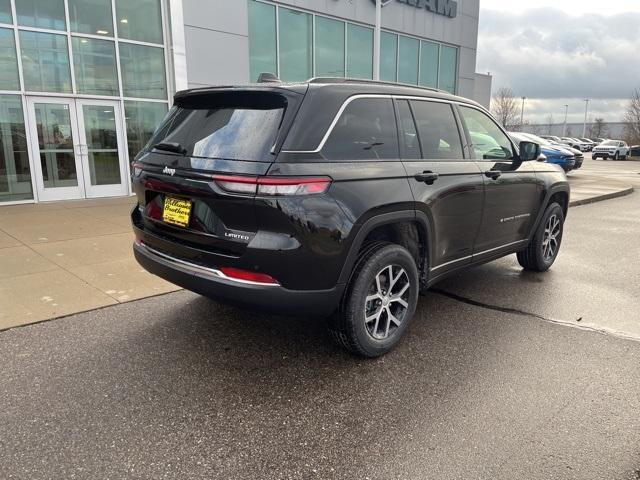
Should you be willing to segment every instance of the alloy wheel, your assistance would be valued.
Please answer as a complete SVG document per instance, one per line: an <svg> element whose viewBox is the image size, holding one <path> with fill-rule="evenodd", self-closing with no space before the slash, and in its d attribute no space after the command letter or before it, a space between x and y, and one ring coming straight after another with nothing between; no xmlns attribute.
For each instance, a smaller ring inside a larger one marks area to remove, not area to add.
<svg viewBox="0 0 640 480"><path fill-rule="evenodd" d="M561 232L561 221L555 213L554 215L550 216L545 226L542 245L543 257L546 262L547 262L554 258L557 253L559 246L559 239Z"/></svg>
<svg viewBox="0 0 640 480"><path fill-rule="evenodd" d="M397 265L389 265L378 272L370 286L365 302L364 315L365 326L370 336L377 340L383 340L392 336L404 320L409 307L410 283L409 277L405 269Z"/></svg>

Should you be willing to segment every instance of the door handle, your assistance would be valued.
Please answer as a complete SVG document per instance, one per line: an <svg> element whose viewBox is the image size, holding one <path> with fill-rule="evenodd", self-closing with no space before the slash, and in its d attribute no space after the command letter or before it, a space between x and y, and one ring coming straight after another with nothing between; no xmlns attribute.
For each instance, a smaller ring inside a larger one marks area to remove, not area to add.
<svg viewBox="0 0 640 480"><path fill-rule="evenodd" d="M428 185L432 185L439 177L439 174L431 171L423 171L425 172L415 174L414 177L417 181L422 182L423 182Z"/></svg>
<svg viewBox="0 0 640 480"><path fill-rule="evenodd" d="M485 172L485 176L494 180L498 179L502 174L503 173L497 170L490 170Z"/></svg>

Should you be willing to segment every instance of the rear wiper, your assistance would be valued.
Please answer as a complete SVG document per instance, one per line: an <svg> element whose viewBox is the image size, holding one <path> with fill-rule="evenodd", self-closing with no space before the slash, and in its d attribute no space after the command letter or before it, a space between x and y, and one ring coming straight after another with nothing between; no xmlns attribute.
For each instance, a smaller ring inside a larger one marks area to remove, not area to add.
<svg viewBox="0 0 640 480"><path fill-rule="evenodd" d="M160 143L153 145L151 149L154 149L171 152L180 154L186 156L187 150L178 143L172 142L160 142Z"/></svg>

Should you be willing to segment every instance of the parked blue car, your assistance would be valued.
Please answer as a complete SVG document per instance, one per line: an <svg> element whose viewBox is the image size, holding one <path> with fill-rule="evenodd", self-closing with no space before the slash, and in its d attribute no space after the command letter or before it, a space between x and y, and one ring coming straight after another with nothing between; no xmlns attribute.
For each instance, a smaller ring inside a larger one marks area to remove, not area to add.
<svg viewBox="0 0 640 480"><path fill-rule="evenodd" d="M575 154L570 150L557 146L552 145L542 138L533 135L514 132L510 132L510 135L516 144L518 144L523 141L540 143L541 151L546 157L546 162L556 164L560 166L567 173L576 167L576 161Z"/></svg>

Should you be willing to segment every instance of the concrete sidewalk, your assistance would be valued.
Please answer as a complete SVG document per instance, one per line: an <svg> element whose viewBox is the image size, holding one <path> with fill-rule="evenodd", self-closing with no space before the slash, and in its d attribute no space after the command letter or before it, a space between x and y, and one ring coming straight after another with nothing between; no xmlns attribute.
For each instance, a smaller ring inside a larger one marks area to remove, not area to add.
<svg viewBox="0 0 640 480"><path fill-rule="evenodd" d="M604 178L598 175L583 173L579 171L571 172L568 176L571 187L571 197L570 206L577 206L624 196L632 193L634 190L633 186L627 182L616 179Z"/></svg>
<svg viewBox="0 0 640 480"><path fill-rule="evenodd" d="M129 213L135 202L134 198L125 198L73 201L0 207L0 313L0 330L173 291L180 289L144 271L134 259L131 250L133 236L130 225ZM576 172L569 177L572 187L572 206L630 193L633 189L624 182Z"/></svg>
<svg viewBox="0 0 640 480"><path fill-rule="evenodd" d="M172 291L179 288L144 271L134 260L131 251L133 236L129 221L129 212L135 202L135 198L116 198L0 207L0 318L0 330L26 324Z"/></svg>

